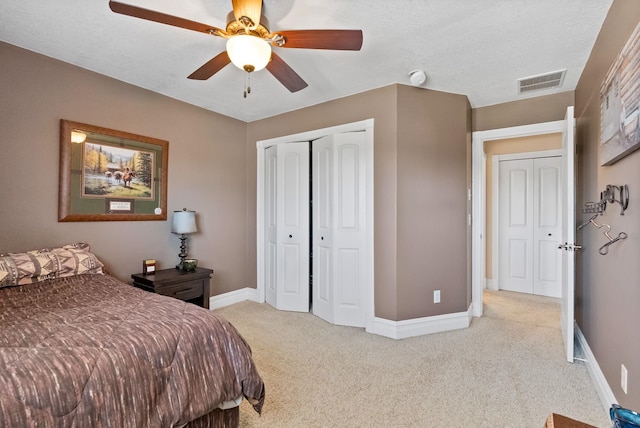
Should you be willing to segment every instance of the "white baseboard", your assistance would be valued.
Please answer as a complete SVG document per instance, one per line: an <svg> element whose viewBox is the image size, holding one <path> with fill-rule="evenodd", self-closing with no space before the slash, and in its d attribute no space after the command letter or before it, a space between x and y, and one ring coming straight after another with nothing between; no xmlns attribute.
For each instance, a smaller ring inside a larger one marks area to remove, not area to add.
<svg viewBox="0 0 640 428"><path fill-rule="evenodd" d="M575 326L575 337L582 352L585 357L585 364L602 404L608 416L608 411L613 403L618 403L606 379L597 362L595 357L590 348L585 338L577 324Z"/></svg>
<svg viewBox="0 0 640 428"><path fill-rule="evenodd" d="M486 287L488 290L497 291L499 290L499 286L498 279L492 278L488 279L486 279Z"/></svg>
<svg viewBox="0 0 640 428"><path fill-rule="evenodd" d="M231 305L237 303L248 300L257 302L261 303L257 289L248 287L245 288L218 295L210 297L210 310L217 309Z"/></svg>
<svg viewBox="0 0 640 428"><path fill-rule="evenodd" d="M392 321L380 318L374 318L372 329L367 329L368 332L395 339L401 339L418 336L465 328L469 327L472 317L472 306L470 305L467 311L463 312L399 321Z"/></svg>
<svg viewBox="0 0 640 428"><path fill-rule="evenodd" d="M415 319L398 321L392 321L375 317L374 320L366 330L367 332L395 339L402 339L417 336L442 332L446 331L466 328L470 325L472 317L472 307L471 304L466 312L455 313ZM210 297L210 310L217 309L248 300L264 304L264 300L260 301L258 290L250 287Z"/></svg>

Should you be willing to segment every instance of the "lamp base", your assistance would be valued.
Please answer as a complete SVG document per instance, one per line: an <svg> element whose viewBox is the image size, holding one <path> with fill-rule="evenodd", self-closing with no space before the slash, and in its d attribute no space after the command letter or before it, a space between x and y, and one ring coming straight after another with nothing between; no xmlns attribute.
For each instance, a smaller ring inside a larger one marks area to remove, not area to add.
<svg viewBox="0 0 640 428"><path fill-rule="evenodd" d="M185 234L181 234L179 238L181 243L180 244L180 250L179 257L180 261L178 265L176 265L176 269L179 269L184 270L184 261L187 255L186 252L186 242L185 244L186 238L187 238Z"/></svg>

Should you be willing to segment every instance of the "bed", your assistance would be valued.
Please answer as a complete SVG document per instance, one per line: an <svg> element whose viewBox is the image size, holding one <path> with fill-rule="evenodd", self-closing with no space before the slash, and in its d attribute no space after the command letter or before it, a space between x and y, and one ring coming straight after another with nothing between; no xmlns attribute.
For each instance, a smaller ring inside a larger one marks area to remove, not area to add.
<svg viewBox="0 0 640 428"><path fill-rule="evenodd" d="M259 414L265 398L264 385L253 362L250 347L230 323L212 312L189 303L137 289L105 273L103 265L84 243L21 253L0 254L0 426L91 427L216 427L239 426L239 402L245 398Z"/></svg>

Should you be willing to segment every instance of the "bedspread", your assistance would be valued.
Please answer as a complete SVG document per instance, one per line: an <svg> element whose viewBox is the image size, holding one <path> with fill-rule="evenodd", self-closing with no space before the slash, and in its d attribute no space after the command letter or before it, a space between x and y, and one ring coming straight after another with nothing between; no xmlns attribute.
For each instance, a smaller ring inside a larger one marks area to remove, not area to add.
<svg viewBox="0 0 640 428"><path fill-rule="evenodd" d="M107 275L80 275L0 289L0 426L46 426L82 427L97 426L128 427L164 427L179 426L207 414L223 402L243 395L260 413L264 399L264 386L252 360L250 347L229 322L209 311L191 304L137 289Z"/></svg>

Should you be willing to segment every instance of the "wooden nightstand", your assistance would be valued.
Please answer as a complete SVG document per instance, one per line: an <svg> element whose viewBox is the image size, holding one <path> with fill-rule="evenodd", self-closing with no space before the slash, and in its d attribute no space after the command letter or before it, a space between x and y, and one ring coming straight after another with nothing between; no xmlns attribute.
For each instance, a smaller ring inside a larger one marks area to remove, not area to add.
<svg viewBox="0 0 640 428"><path fill-rule="evenodd" d="M133 285L144 290L172 297L195 304L208 309L209 308L210 278L214 271L206 268L197 267L195 271L189 272L174 268L159 270L152 274L145 275L141 273L132 275Z"/></svg>

